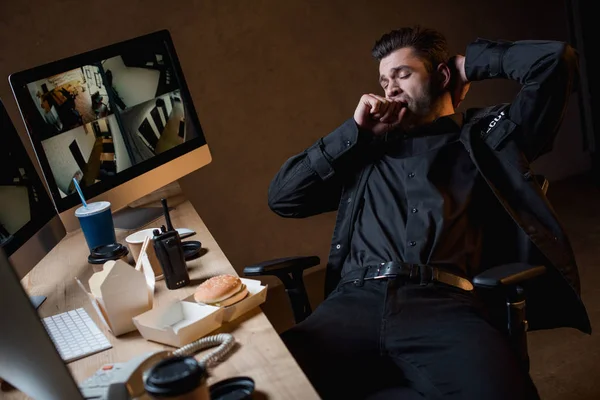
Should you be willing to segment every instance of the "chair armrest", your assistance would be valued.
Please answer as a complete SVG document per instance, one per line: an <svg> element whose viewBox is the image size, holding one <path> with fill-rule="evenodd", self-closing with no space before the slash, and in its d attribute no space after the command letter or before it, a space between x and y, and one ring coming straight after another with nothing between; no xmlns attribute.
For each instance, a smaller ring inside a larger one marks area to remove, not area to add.
<svg viewBox="0 0 600 400"><path fill-rule="evenodd" d="M547 269L542 265L533 265L525 263L511 263L497 266L489 269L474 277L473 284L478 289L482 289L481 294L488 307L492 321L500 331L505 333L518 358L521 365L525 371L529 371L529 359L526 333L528 329L528 323L526 319L526 296L525 289L521 284L545 273ZM504 307L499 304L502 299Z"/></svg>
<svg viewBox="0 0 600 400"><path fill-rule="evenodd" d="M270 260L246 267L243 270L245 276L254 276L273 275L280 279L284 286L288 296L293 313L295 322L298 323L302 321L312 313L312 310L303 280L303 270L320 264L320 258L317 256L297 256Z"/></svg>
<svg viewBox="0 0 600 400"><path fill-rule="evenodd" d="M260 263L245 267L243 271L245 276L278 275L292 273L296 271L302 271L306 269L320 264L320 258L317 256L296 256L292 257L282 258L265 261Z"/></svg>
<svg viewBox="0 0 600 400"><path fill-rule="evenodd" d="M497 288L510 286L518 284L536 277L546 272L546 267L542 265L536 266L524 263L513 263L511 264L505 264L491 268L481 273L474 277L473 282L474 286L480 288Z"/></svg>

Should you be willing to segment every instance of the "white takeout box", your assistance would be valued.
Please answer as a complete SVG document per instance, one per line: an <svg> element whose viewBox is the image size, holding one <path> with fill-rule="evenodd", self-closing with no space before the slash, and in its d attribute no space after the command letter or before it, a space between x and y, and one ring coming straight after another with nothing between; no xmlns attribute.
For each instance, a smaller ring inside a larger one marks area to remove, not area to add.
<svg viewBox="0 0 600 400"><path fill-rule="evenodd" d="M90 278L89 283L90 291L88 292L80 281L75 278L80 287L88 296L100 319L115 336L121 335L136 330L132 318L147 311L152 309L153 305L155 282L155 276L147 257L144 252L139 270L121 260L105 262L103 271L94 273Z"/></svg>
<svg viewBox="0 0 600 400"><path fill-rule="evenodd" d="M181 347L194 341L202 337L221 326L224 311L222 308L200 304L193 303L186 301L178 301L171 304L155 308L133 318L133 321L138 330L145 339L177 347Z"/></svg>
<svg viewBox="0 0 600 400"><path fill-rule="evenodd" d="M223 322L228 322L237 318L247 312L257 307L266 301L266 298L268 285L263 286L259 280L240 278L243 284L245 284L248 290L248 294L246 298L239 302L227 307L222 307L224 311L223 318ZM192 294L183 300L186 301L196 303Z"/></svg>

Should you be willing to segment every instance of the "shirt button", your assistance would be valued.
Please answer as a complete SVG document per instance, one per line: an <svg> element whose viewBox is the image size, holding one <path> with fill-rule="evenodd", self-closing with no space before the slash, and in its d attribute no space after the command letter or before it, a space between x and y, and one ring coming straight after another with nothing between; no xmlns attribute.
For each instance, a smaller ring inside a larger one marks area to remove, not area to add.
<svg viewBox="0 0 600 400"><path fill-rule="evenodd" d="M348 139L345 143L346 147L349 147L351 145L351 141L349 140Z"/></svg>
<svg viewBox="0 0 600 400"><path fill-rule="evenodd" d="M415 173L412 172L408 174L409 179L410 178L414 178L415 177Z"/></svg>
<svg viewBox="0 0 600 400"><path fill-rule="evenodd" d="M412 247L416 246L416 242L415 241L411 241L408 243L410 247Z"/></svg>
<svg viewBox="0 0 600 400"><path fill-rule="evenodd" d="M417 213L418 211L418 209L416 208L412 208L411 211L413 213Z"/></svg>

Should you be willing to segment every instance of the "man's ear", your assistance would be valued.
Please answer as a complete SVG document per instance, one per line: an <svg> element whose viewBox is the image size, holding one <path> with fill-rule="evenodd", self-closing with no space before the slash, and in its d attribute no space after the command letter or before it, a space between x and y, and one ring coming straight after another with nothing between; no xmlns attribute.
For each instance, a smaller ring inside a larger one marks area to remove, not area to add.
<svg viewBox="0 0 600 400"><path fill-rule="evenodd" d="M445 63L440 63L437 67L437 72L439 79L440 84L440 88L443 90L448 90L452 88L450 88L452 79L452 75L450 67Z"/></svg>

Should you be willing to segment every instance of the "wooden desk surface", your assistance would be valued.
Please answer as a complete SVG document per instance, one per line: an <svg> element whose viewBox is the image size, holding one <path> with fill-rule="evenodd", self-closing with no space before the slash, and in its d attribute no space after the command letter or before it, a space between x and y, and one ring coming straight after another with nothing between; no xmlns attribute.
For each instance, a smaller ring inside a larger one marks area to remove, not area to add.
<svg viewBox="0 0 600 400"><path fill-rule="evenodd" d="M80 307L84 308L114 346L110 349L67 364L78 382L93 374L102 364L116 362L124 362L143 352L174 348L147 341L136 331L117 337L105 328L88 299L75 282L74 277L78 277L85 285L93 272L92 266L87 263L88 250L81 232L69 235L56 247L23 279L22 283L30 295L44 295L48 297L39 310L40 317L44 317ZM257 308L211 333L228 332L234 335L238 346L227 359L210 371L209 384L231 377L244 375L254 379L257 391L272 399L311 399L319 397L261 310ZM190 295L202 280L220 273L235 273L235 271L190 203L186 201L170 213L173 226L193 229L198 234L184 240L199 240L207 252L199 258L188 263L192 285L176 290L168 290L163 281L158 281L155 292L155 305L167 304ZM25 398L22 393L0 393L0 397L13 398ZM117 240L125 245L124 238L131 232L117 230ZM165 223L163 219L153 222L152 227L158 227Z"/></svg>

